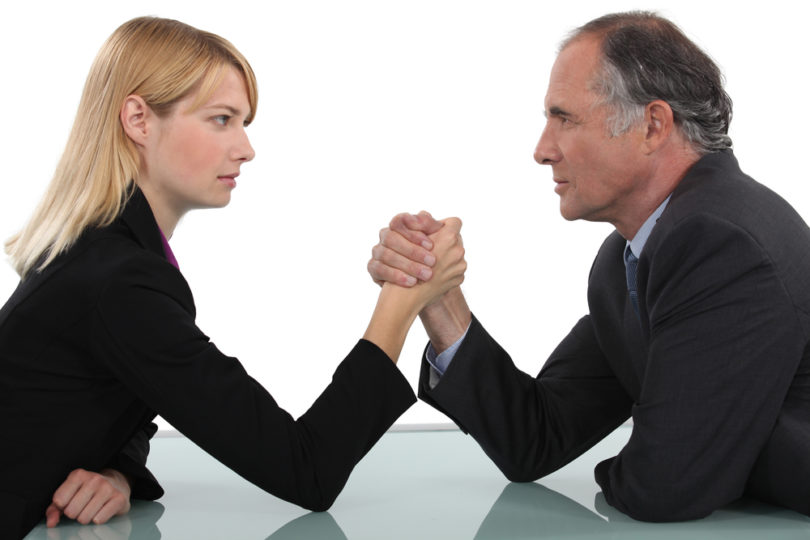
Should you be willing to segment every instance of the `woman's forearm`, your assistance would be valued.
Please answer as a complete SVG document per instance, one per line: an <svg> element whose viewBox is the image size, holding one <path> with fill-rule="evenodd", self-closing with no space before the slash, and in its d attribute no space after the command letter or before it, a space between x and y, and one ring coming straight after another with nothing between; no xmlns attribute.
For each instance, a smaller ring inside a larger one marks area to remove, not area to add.
<svg viewBox="0 0 810 540"><path fill-rule="evenodd" d="M414 290L387 283L383 286L370 322L363 338L375 344L386 353L393 362L397 362L409 330L422 307Z"/></svg>

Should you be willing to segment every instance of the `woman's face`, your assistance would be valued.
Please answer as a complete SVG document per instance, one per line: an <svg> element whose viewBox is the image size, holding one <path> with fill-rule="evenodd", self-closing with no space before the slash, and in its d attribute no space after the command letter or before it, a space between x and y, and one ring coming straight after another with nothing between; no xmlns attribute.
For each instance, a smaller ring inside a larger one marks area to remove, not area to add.
<svg viewBox="0 0 810 540"><path fill-rule="evenodd" d="M255 156L245 131L244 123L249 114L249 103L244 79L236 69L229 68L218 87L211 95L208 100L195 110L190 110L196 96L190 95L178 102L170 114L163 118L152 115L149 134L142 155L142 168L138 183L150 202L163 229L163 220L173 220L170 229L189 210L197 208L223 207L228 204L242 164Z"/></svg>

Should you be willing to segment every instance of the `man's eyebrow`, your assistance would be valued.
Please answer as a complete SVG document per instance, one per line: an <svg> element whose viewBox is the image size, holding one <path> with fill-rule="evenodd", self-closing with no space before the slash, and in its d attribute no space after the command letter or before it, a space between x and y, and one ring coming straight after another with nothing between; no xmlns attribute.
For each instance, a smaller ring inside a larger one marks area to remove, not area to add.
<svg viewBox="0 0 810 540"><path fill-rule="evenodd" d="M557 106L552 106L549 110L544 113L547 118L552 117L558 117L571 118L573 115Z"/></svg>

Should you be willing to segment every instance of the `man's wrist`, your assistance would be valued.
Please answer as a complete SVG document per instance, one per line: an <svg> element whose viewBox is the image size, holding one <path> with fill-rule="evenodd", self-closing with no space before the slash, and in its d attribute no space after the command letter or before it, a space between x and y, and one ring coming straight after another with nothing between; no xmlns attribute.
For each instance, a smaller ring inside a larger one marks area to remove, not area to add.
<svg viewBox="0 0 810 540"><path fill-rule="evenodd" d="M467 330L471 321L471 313L462 293L458 286L449 291L436 301L422 310L419 315L434 349L437 353L441 353L462 337Z"/></svg>

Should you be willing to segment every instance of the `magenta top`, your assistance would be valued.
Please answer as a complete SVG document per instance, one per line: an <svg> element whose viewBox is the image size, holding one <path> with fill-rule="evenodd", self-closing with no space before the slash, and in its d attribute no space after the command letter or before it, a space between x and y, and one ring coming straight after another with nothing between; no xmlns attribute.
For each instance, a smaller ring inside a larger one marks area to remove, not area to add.
<svg viewBox="0 0 810 540"><path fill-rule="evenodd" d="M163 248L167 259L173 266L179 270L179 266L177 261L165 236L162 231L160 231Z"/></svg>

